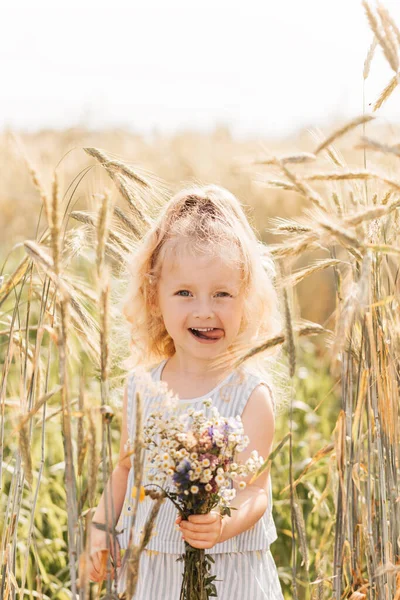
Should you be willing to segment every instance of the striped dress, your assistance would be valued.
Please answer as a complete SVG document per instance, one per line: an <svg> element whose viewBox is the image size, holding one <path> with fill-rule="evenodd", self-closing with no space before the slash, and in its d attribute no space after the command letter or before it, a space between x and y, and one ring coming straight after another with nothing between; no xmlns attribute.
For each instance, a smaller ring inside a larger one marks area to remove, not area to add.
<svg viewBox="0 0 400 600"><path fill-rule="evenodd" d="M264 515L247 531L205 550L206 554L213 554L212 574L216 576L215 583L219 600L249 599L254 600L284 600L275 563L270 550L270 544L278 538L272 514L272 500L271 477L269 477L268 491L269 503ZM161 506L150 541L141 556L138 585L133 600L179 600L182 580L183 562L177 560L184 552L184 543L175 524L177 510L171 501L165 499ZM201 397L187 400L180 398L178 411L185 411L192 405L198 409L204 409L203 401L208 397L224 417L234 417L242 414L247 401L255 387L261 383L269 384L242 368L231 373L210 392ZM125 550L128 546L131 524L131 513L134 500L132 496L133 478L133 468L130 468L125 499L117 526L120 532L117 536L120 547ZM129 438L134 439L135 419L134 401L136 396L135 371L128 375L128 400L127 413ZM138 544L153 501L147 497L139 503L135 529L132 533L133 543ZM150 393L145 393L141 387L144 424L160 397ZM118 592L124 591L126 584L126 563L123 559L118 572ZM165 360L149 371L153 381L160 381L162 370L166 362ZM145 460L143 486L151 482L147 478L152 469Z"/></svg>

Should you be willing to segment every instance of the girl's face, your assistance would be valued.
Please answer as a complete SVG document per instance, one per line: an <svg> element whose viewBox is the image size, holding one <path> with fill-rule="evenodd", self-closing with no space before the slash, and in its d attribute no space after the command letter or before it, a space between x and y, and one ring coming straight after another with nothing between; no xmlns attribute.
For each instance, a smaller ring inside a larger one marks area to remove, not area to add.
<svg viewBox="0 0 400 600"><path fill-rule="evenodd" d="M241 274L239 268L230 266L220 258L201 255L189 255L173 258L167 254L162 265L158 289L158 303L166 329L174 342L176 351L199 359L212 358L224 351L234 342L239 332L243 314L244 296L241 290Z"/></svg>

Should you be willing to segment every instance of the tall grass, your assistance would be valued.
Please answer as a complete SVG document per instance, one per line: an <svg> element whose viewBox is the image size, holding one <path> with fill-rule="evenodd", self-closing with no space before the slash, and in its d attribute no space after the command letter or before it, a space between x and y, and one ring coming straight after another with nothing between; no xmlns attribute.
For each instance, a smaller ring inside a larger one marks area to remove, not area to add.
<svg viewBox="0 0 400 600"><path fill-rule="evenodd" d="M283 179L281 185L292 187L311 202L300 222L279 220L275 232L284 231L290 235L289 240L275 246L273 253L278 257L285 257L289 268L300 253L316 244L325 249L330 258L286 277L286 284L296 285L316 269L334 268L336 291L335 333L330 342L331 372L341 378L341 406L333 431L333 444L321 449L294 482L290 471L291 514L305 571L310 572L304 522L295 489L308 473L311 464L332 451L335 464L333 490L335 502L335 532L331 567L326 563L322 545L315 566L318 575L312 597L323 598L325 586L334 598L400 598L399 553L399 509L398 458L400 321L399 314L399 181L389 173L366 166L366 149L399 156L397 145L391 146L365 136L365 126L373 116L365 113L318 142L313 156L307 155L308 172L298 175L292 166L303 162L297 157L268 157L263 163L275 167ZM367 2L362 2L375 37L371 49L378 43L395 75L376 103L375 110L384 102L399 82L398 50L400 43L399 30L384 7L379 4L376 14ZM364 135L357 148L363 150L365 167L362 171L349 168L334 150L335 140L362 124ZM292 552L293 566L292 597L298 598L300 581L296 578L295 539L293 534ZM295 344L290 333L287 338L291 376L294 372ZM325 152L335 170L320 169L317 158ZM288 335L292 327L286 292L283 286ZM317 195L311 186L315 182L324 182L323 192ZM368 76L373 54L370 50L363 76ZM329 185L343 181L340 191ZM292 433L293 415L291 410L290 429ZM359 180L365 182L364 188L358 185ZM270 185L277 186L274 178Z"/></svg>

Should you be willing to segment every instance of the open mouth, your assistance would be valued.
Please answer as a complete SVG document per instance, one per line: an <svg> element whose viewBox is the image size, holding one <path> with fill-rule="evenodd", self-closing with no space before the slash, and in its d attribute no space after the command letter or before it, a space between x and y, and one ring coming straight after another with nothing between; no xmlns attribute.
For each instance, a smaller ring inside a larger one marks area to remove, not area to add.
<svg viewBox="0 0 400 600"><path fill-rule="evenodd" d="M201 339L208 340L216 340L221 338L224 334L223 330L219 328L189 328L189 331L195 336Z"/></svg>

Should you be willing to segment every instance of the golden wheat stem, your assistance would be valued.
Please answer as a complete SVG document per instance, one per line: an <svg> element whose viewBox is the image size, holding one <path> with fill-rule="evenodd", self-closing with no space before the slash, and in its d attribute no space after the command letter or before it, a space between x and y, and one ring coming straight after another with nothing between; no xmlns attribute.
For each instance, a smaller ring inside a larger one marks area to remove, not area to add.
<svg viewBox="0 0 400 600"><path fill-rule="evenodd" d="M277 160L285 164L301 164L310 162L315 161L316 157L315 154L307 152L303 152L298 154L293 155L289 155L264 159L262 158L251 161L251 164L258 165L275 165Z"/></svg>
<svg viewBox="0 0 400 600"><path fill-rule="evenodd" d="M317 193L313 190L303 181L298 178L287 168L285 164L276 159L276 163L281 169L289 180L293 183L301 194L307 198L321 210L326 212L326 209L324 205L322 200Z"/></svg>
<svg viewBox="0 0 400 600"><path fill-rule="evenodd" d="M59 189L57 172L55 170L54 174L52 188L52 198L51 219L50 223L51 241L53 255L54 273L58 276L60 272L60 256L61 252L60 231L60 222L59 199Z"/></svg>
<svg viewBox="0 0 400 600"><path fill-rule="evenodd" d="M368 77L370 71L370 67L372 62L373 56L378 43L376 36L374 34L374 36L367 54L364 65L363 76L363 78L365 81Z"/></svg>
<svg viewBox="0 0 400 600"><path fill-rule="evenodd" d="M379 26L378 21L375 15L371 9L367 1L363 0L362 3L364 7L367 17L369 24L379 43L389 64L396 74L398 70L398 58L391 45L387 38L383 34Z"/></svg>
<svg viewBox="0 0 400 600"><path fill-rule="evenodd" d="M97 234L96 257L97 278L100 279L102 270L103 269L105 245L107 239L109 223L108 224L109 216L109 206L110 196L108 191L101 197L97 220Z"/></svg>
<svg viewBox="0 0 400 600"><path fill-rule="evenodd" d="M344 262L338 259L326 259L319 261L315 264L300 270L290 275L285 278L284 283L285 287L291 287L296 285L309 276L319 271Z"/></svg>
<svg viewBox="0 0 400 600"><path fill-rule="evenodd" d="M93 216L83 211L74 211L70 213L71 217L78 221L83 223L92 225L94 227L97 225ZM125 252L129 253L130 249L119 235L112 231L110 231L108 236L111 241L115 243L122 248ZM107 242L104 246L107 247Z"/></svg>
<svg viewBox="0 0 400 600"><path fill-rule="evenodd" d="M390 145L382 143L365 136L363 136L360 143L353 147L356 149L367 149L374 150L380 152L386 153L393 154L400 157L400 147L397 145L390 146Z"/></svg>
<svg viewBox="0 0 400 600"><path fill-rule="evenodd" d="M353 119L340 128L336 130L320 144L315 150L315 155L319 154L325 148L330 145L337 139L343 136L347 133L355 128L360 125L370 121L375 118L373 115L363 115Z"/></svg>
<svg viewBox="0 0 400 600"><path fill-rule="evenodd" d="M380 108L383 104L390 96L399 83L399 77L396 73L391 79L383 90L378 98L375 102L373 106L373 110L374 112Z"/></svg>
<svg viewBox="0 0 400 600"><path fill-rule="evenodd" d="M397 73L399 69L399 62L397 45L397 41L394 34L392 27L393 20L391 19L387 10L382 4L378 3L377 12L380 17L382 25L384 30L385 36L385 40L389 48L391 59L395 68L393 70Z"/></svg>

